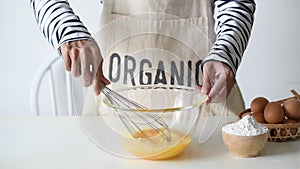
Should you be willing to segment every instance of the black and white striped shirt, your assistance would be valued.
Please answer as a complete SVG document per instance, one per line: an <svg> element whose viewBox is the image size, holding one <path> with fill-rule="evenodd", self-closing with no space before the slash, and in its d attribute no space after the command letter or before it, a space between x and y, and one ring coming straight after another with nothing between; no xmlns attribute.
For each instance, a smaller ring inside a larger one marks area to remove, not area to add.
<svg viewBox="0 0 300 169"><path fill-rule="evenodd" d="M215 0L215 10L214 14L215 24L215 30L217 37L216 41L213 45L208 57L205 58L204 62L210 60L216 60L228 64L235 74L241 61L249 39L254 19L255 5L254 0ZM49 42L55 49L59 49L60 45L66 42L82 39L92 39L92 36L76 14L72 10L67 0L31 0L30 2L38 25L42 32Z"/></svg>

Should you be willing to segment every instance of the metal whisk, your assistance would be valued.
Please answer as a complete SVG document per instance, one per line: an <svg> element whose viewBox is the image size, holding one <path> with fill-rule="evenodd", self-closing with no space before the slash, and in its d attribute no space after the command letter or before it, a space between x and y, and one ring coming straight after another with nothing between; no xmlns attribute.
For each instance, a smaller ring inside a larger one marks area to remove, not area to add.
<svg viewBox="0 0 300 169"><path fill-rule="evenodd" d="M136 116L137 117L142 120L143 124L147 124L150 128L154 129L156 133L157 133L165 140L170 141L170 130L168 126L164 120L162 118L155 114L134 112ZM121 107L132 109L136 109L147 110L147 107L144 106L136 102L117 93L112 90L104 85L102 89L102 92L106 97L111 104L116 106ZM131 118L125 110L117 109L115 111L123 124L132 136L134 136L137 138L141 138L143 137L137 134L138 132L142 134L143 136L147 136L147 135L143 129L139 126L138 122L137 122Z"/></svg>

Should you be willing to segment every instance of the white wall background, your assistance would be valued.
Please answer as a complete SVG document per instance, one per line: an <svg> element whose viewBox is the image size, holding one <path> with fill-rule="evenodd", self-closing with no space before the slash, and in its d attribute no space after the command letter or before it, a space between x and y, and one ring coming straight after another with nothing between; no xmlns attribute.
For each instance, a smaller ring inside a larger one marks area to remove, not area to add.
<svg viewBox="0 0 300 169"><path fill-rule="evenodd" d="M300 36L299 32L300 22L300 0L257 0L257 5L256 18L251 39L243 61L238 71L237 78L246 102L247 107L255 96L262 95L267 97L271 100L279 99L291 96L289 90L293 88L300 92L300 67L299 42ZM29 1L10 0L10 1L0 1L0 19L1 23L0 32L0 45L1 49L0 74L1 79L0 90L0 115L30 115L29 100L29 93L31 84L35 73L44 60L51 56L55 53L39 31L30 8ZM98 20L100 7L97 0L70 0L71 5L93 34L97 29L96 24ZM42 97L49 97L46 90Z"/></svg>
<svg viewBox="0 0 300 169"><path fill-rule="evenodd" d="M265 96L271 100L276 100L292 96L289 89L296 89L300 94L300 67L299 40L300 36L299 32L300 20L300 0L290 0L286 1L280 0L256 0L257 5L256 18L251 39L238 73L237 78L245 98L247 107L253 98L259 95Z"/></svg>

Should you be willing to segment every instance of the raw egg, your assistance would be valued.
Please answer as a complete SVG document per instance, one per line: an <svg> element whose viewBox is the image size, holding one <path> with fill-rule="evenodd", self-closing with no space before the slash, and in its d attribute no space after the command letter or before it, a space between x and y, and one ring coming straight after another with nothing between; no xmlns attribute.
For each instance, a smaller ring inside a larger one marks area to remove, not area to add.
<svg viewBox="0 0 300 169"><path fill-rule="evenodd" d="M130 139L125 142L125 146L129 152L130 152L138 157L145 159L152 160L162 160L169 159L178 155L184 151L188 146L191 143L192 139L190 136L186 135L185 134L178 131L172 130L170 130L170 136L171 140L167 141L161 136L159 131L152 129L145 129L141 131L143 132L137 132L132 135L132 139Z"/></svg>
<svg viewBox="0 0 300 169"><path fill-rule="evenodd" d="M260 113L264 112L265 106L269 103L268 99L267 99L264 97L255 97L257 98L253 99L250 105L250 108L253 113Z"/></svg>
<svg viewBox="0 0 300 169"><path fill-rule="evenodd" d="M256 113L252 113L253 118L258 122L261 123L266 123L265 119L264 118L264 114L261 112L254 112Z"/></svg>
<svg viewBox="0 0 300 169"><path fill-rule="evenodd" d="M288 99L283 102L283 106L285 114L288 118L295 119L300 119L300 102L298 100L294 99Z"/></svg>
<svg viewBox="0 0 300 169"><path fill-rule="evenodd" d="M283 109L280 103L276 102L271 102L267 104L264 110L264 118L266 122L273 124L281 123L284 120L285 116Z"/></svg>

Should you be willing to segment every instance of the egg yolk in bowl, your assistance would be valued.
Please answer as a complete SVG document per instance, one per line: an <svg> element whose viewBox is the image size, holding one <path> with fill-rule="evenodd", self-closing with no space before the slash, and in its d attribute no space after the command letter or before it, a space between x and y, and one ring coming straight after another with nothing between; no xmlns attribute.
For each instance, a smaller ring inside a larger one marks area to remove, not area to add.
<svg viewBox="0 0 300 169"><path fill-rule="evenodd" d="M124 142L126 149L131 153L140 158L150 160L162 160L169 159L178 155L182 153L188 146L191 142L192 140L190 136L184 134L179 131L174 130L170 130L169 136L168 138L170 139L166 139L165 134L163 129L159 130L151 129L144 129L142 130L134 133L131 137L132 138L127 138Z"/></svg>

